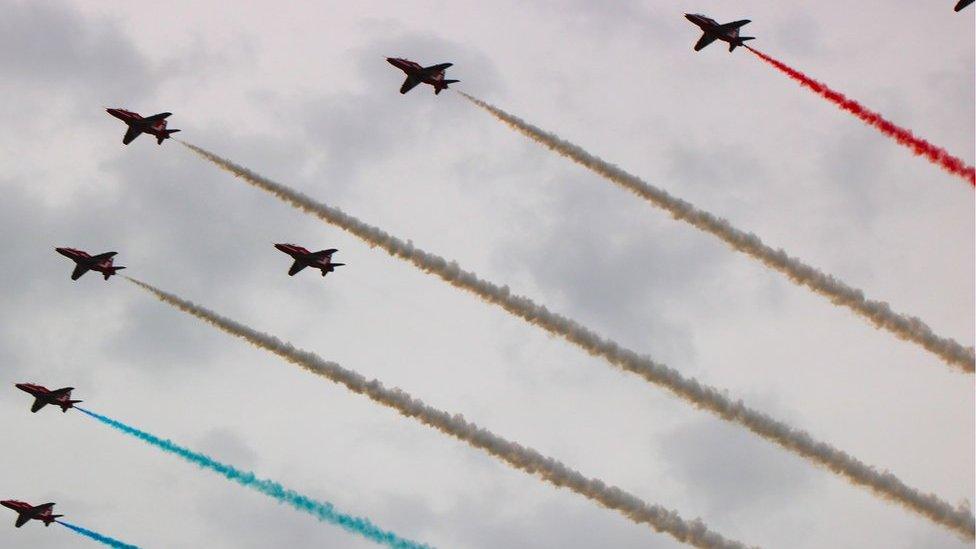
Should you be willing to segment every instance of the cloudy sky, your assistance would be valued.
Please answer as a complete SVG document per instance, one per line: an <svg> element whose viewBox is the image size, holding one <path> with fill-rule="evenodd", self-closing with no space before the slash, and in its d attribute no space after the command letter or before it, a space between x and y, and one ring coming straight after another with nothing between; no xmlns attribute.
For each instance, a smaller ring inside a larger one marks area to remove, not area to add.
<svg viewBox="0 0 976 549"><path fill-rule="evenodd" d="M974 12L952 13L952 1L824 1L794 6L773 0L676 2L240 2L0 1L0 189L0 253L0 378L0 497L52 502L75 523L145 547L367 547L371 544L72 413L29 413L30 398L10 385L22 381L72 387L90 408L275 480L412 539L443 547L676 547L677 542L528 475L174 311L119 278L69 280L71 265L53 246L117 252L128 273L306 348L483 426L744 542L772 547L965 547L969 543L686 403L226 175L171 141L159 147L147 136L123 147L123 128L102 106L125 107L147 115L166 110L183 137L433 251L800 428L955 504L974 499L974 379L852 315L515 133L449 91L435 97L425 85L401 97L402 74L381 59L392 54L428 64L450 61L457 88L497 104L752 232L903 311L923 318L936 332L972 346L974 329L974 190L800 87L741 49L730 55L721 44L693 53L699 33L681 14L700 11L722 21L749 17L756 46L827 82L972 163L974 159ZM13 513L1 508L0 547L54 548L87 544L64 528L12 527ZM335 258L349 265L324 280L312 271L288 278L289 261L271 242L340 249Z"/></svg>

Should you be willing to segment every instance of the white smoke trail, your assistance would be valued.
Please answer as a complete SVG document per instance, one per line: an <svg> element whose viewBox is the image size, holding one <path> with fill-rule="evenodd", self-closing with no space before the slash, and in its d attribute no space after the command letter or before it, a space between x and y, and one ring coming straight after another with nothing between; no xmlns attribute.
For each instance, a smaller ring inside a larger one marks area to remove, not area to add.
<svg viewBox="0 0 976 549"><path fill-rule="evenodd" d="M634 522L650 525L654 530L669 534L680 541L702 548L745 548L743 544L728 539L708 529L700 519L686 521L673 511L657 505L651 505L617 487L605 485L601 480L586 477L556 460L503 438L466 420L460 415L453 415L428 405L397 388L387 388L378 380L370 380L333 362L327 361L313 353L299 349L270 335L255 330L200 306L135 279L126 277L135 284L153 294L161 301L208 323L227 333L245 340L255 346L267 350L308 371L329 379L396 411L485 451L515 468L537 476L558 487L566 487L608 508L619 512Z"/></svg>
<svg viewBox="0 0 976 549"><path fill-rule="evenodd" d="M726 220L704 211L591 154L580 147L477 98L458 91L464 97L513 129L559 154L579 164L668 212L676 219L684 221L703 231L719 238L733 249L751 256L770 268L784 274L795 284L806 287L830 300L834 304L847 307L880 329L887 330L901 339L915 343L937 356L950 365L972 374L976 368L976 352L973 347L964 347L953 339L939 336L919 318L903 315L892 310L888 303L867 299L861 291L789 255L782 249L774 249L762 242L756 235L736 229Z"/></svg>
<svg viewBox="0 0 976 549"><path fill-rule="evenodd" d="M683 376L678 371L631 351L564 316L552 312L524 296L512 295L507 286L498 286L460 268L457 263L417 248L336 208L323 204L285 186L265 178L199 147L183 142L192 151L230 173L296 207L358 237L372 247L380 247L391 255L408 261L423 271L436 275L453 286L470 292L489 302L578 346L590 354L665 388L677 396L724 419L744 426L756 434L840 475L856 485L866 487L878 495L971 538L976 537L976 520L967 509L956 509L933 494L925 494L906 485L891 473L878 471L844 452L814 438L808 434L729 398L725 392Z"/></svg>

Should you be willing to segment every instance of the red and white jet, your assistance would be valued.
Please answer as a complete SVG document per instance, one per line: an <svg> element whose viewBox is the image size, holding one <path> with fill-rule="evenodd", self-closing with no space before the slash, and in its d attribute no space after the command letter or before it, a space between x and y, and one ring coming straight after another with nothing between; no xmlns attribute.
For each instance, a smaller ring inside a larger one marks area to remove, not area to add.
<svg viewBox="0 0 976 549"><path fill-rule="evenodd" d="M400 94L405 94L416 86L421 83L425 83L433 86L435 95L440 93L441 90L447 89L449 84L459 82L459 80L446 80L444 72L447 68L451 67L453 63L444 63L427 67L424 67L417 63L406 59L398 58L387 58L387 61L392 65L402 70L407 76L403 84L400 89Z"/></svg>
<svg viewBox="0 0 976 549"><path fill-rule="evenodd" d="M111 276L117 273L117 271L126 268L123 266L113 266L113 258L118 252L108 252L92 256L86 252L76 249L59 247L55 250L62 255L71 259L77 264L71 275L71 280L76 280L88 271L93 270L102 273L106 281Z"/></svg>
<svg viewBox="0 0 976 549"><path fill-rule="evenodd" d="M145 133L155 136L159 145L173 133L181 131L178 129L168 130L166 118L172 114L168 112L159 113L145 118L134 112L118 108L107 108L106 112L126 123L128 128L123 138L123 144L127 145L137 138L140 134Z"/></svg>
<svg viewBox="0 0 976 549"><path fill-rule="evenodd" d="M703 34L694 47L694 51L699 51L717 39L724 41L729 43L729 52L733 51L738 46L744 46L744 41L753 40L755 37L745 37L739 35L739 28L750 22L750 20L740 20L724 24L720 24L708 17L698 14L685 14L686 19L699 27L703 32Z"/></svg>
<svg viewBox="0 0 976 549"><path fill-rule="evenodd" d="M315 252L311 252L303 247L292 244L274 244L275 248L291 256L295 260L287 273L292 277L306 267L310 267L320 269L323 277L328 273L334 271L335 266L336 267L345 265L341 263L332 263L331 258L332 254L339 250L335 249L328 249Z"/></svg>
<svg viewBox="0 0 976 549"><path fill-rule="evenodd" d="M64 413L82 400L71 400L72 386L54 390L50 390L40 385L28 383L19 383L14 386L32 395L35 399L30 411L34 414L48 404L60 407Z"/></svg>
<svg viewBox="0 0 976 549"><path fill-rule="evenodd" d="M45 503L37 506L33 506L28 503L16 500L6 500L0 501L0 505L13 510L19 515L15 523L15 527L21 527L32 519L44 522L45 526L48 526L58 518L64 516L52 514L55 503Z"/></svg>

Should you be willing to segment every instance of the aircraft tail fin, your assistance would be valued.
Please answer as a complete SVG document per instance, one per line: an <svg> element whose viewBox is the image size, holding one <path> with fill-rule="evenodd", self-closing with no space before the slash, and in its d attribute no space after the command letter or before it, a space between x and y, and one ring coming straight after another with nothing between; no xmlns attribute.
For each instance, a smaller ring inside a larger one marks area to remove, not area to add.
<svg viewBox="0 0 976 549"><path fill-rule="evenodd" d="M738 46L745 46L744 42L748 40L752 40L756 37L750 37L746 36L744 37L739 37L737 42L730 43L729 50L731 53Z"/></svg>
<svg viewBox="0 0 976 549"><path fill-rule="evenodd" d="M82 400L69 400L60 404L63 413L66 413L67 410L73 407L74 407L75 404L83 402Z"/></svg>
<svg viewBox="0 0 976 549"><path fill-rule="evenodd" d="M440 85L436 86L434 91L436 95L440 93L443 89L448 89L450 84L455 83L461 81L454 79L454 80L450 79L446 80L440 81Z"/></svg>
<svg viewBox="0 0 976 549"><path fill-rule="evenodd" d="M56 519L65 516L61 514L56 514L58 515L50 515L49 517L45 517L44 520L45 526L47 527L51 525L51 523L56 522Z"/></svg>
<svg viewBox="0 0 976 549"><path fill-rule="evenodd" d="M180 129L173 129L171 130L163 130L163 133L157 137L157 144L161 145L164 140L170 138L172 133L180 132Z"/></svg>
<svg viewBox="0 0 976 549"><path fill-rule="evenodd" d="M330 263L328 267L321 270L321 274L324 278L326 276L328 272L333 272L335 267L342 266L346 265L342 263Z"/></svg>

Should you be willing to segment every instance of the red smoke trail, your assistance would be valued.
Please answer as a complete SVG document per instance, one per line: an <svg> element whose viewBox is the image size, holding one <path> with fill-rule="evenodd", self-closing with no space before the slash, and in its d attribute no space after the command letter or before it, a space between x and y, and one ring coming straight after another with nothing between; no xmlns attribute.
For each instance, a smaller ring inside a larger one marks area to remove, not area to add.
<svg viewBox="0 0 976 549"><path fill-rule="evenodd" d="M875 127L901 144L911 149L917 155L924 156L950 173L964 178L972 185L976 186L976 169L943 149L913 135L911 131L898 126L853 100L836 91L756 49L748 46L744 46L760 58L787 75L843 109L853 114L867 124Z"/></svg>

